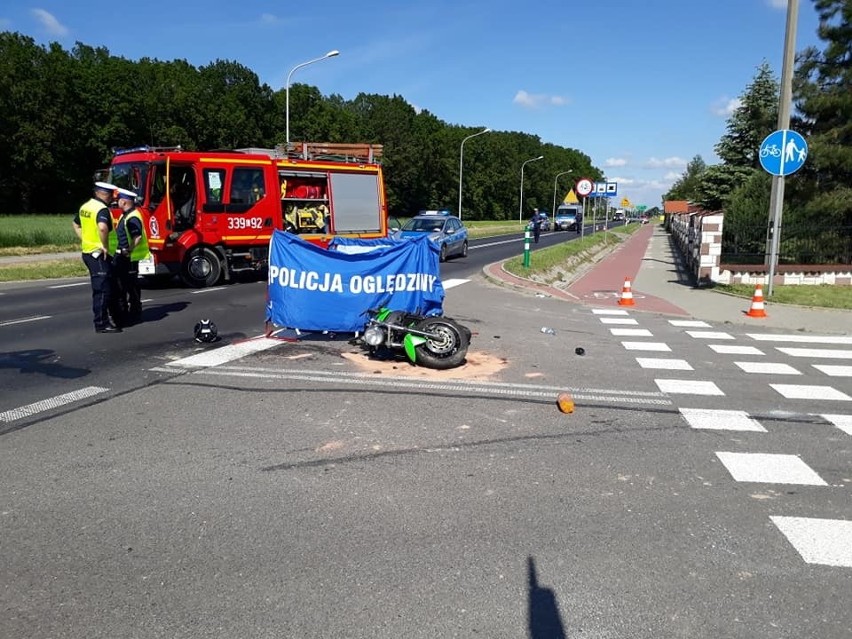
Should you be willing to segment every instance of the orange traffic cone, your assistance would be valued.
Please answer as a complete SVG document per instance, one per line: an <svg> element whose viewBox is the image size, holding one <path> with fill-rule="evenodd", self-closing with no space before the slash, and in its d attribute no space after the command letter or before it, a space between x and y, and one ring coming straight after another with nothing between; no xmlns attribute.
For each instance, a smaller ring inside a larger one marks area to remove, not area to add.
<svg viewBox="0 0 852 639"><path fill-rule="evenodd" d="M635 305L632 292L631 285L632 287L630 278L625 278L622 292L621 297L618 302L619 305L630 306Z"/></svg>
<svg viewBox="0 0 852 639"><path fill-rule="evenodd" d="M750 308L746 313L747 316L759 318L767 317L764 307L762 284L757 283Z"/></svg>

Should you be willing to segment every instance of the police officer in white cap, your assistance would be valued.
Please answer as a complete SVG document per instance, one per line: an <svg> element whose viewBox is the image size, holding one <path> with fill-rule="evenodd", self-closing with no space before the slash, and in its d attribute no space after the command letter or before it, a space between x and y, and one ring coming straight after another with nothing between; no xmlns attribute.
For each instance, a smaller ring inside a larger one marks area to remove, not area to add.
<svg viewBox="0 0 852 639"><path fill-rule="evenodd" d="M146 259L150 255L142 217L136 206L137 194L127 189L117 188L117 201L122 213L116 225L116 234L110 236L110 246L115 256L115 267L117 276L119 305L121 309L125 325L139 322L141 318L141 290L138 278L138 270L139 260Z"/></svg>
<svg viewBox="0 0 852 639"><path fill-rule="evenodd" d="M81 242L82 258L90 273L93 300L94 330L99 333L114 333L121 332L121 328L110 321L110 315L115 319L121 317L114 291L114 276L112 258L109 252L110 235L114 235L113 222L108 206L113 201L116 187L106 182L95 182L93 197L83 204L74 218L72 225Z"/></svg>

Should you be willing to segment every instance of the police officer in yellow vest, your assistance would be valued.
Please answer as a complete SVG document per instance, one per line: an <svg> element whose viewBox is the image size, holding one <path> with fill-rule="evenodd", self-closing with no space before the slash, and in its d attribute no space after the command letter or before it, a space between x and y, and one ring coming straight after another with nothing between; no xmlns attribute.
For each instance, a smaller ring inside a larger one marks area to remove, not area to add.
<svg viewBox="0 0 852 639"><path fill-rule="evenodd" d="M110 314L114 321L120 321L120 312L115 294L113 260L109 250L109 237L114 234L112 218L108 206L113 200L116 189L114 185L103 182L95 182L93 197L83 204L73 219L72 225L81 242L82 258L90 273L93 300L92 305L95 331L99 333L112 333L121 332L121 328L110 321Z"/></svg>
<svg viewBox="0 0 852 639"><path fill-rule="evenodd" d="M114 264L118 283L118 298L124 324L138 323L141 319L141 290L138 277L138 269L139 261L150 256L142 215L136 208L137 193L119 187L117 198L118 205L122 213L116 225L116 233L109 236L111 250L115 256Z"/></svg>

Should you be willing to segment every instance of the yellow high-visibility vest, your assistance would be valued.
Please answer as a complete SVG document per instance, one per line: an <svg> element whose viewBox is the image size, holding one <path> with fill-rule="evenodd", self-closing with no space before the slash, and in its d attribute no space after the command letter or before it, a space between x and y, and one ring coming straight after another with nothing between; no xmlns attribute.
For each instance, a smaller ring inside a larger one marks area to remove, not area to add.
<svg viewBox="0 0 852 639"><path fill-rule="evenodd" d="M100 236L97 220L97 214L107 206L102 201L93 197L81 206L79 213L81 232L81 251L84 253L90 253L103 248ZM114 235L114 231L110 231L110 241Z"/></svg>
<svg viewBox="0 0 852 639"><path fill-rule="evenodd" d="M130 256L130 261L138 261L143 259L147 259L150 255L144 223L140 212L134 208L133 210L120 218L119 224L125 224L125 232L129 243L132 239L126 228L127 219L133 217L139 220L140 225L142 229L141 239L138 245L132 249ZM110 252L114 254L118 246L117 233L111 232L109 236L109 246Z"/></svg>

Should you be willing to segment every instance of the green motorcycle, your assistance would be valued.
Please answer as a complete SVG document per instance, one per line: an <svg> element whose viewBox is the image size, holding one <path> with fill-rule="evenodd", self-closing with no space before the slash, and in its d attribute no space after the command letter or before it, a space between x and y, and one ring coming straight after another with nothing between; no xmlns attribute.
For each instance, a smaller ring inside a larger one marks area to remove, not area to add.
<svg viewBox="0 0 852 639"><path fill-rule="evenodd" d="M440 370L457 367L464 363L472 334L468 328L449 318L438 316L426 316L400 311L394 311L383 307L369 311L369 317L360 340L371 355L381 357L383 353L403 350L408 359L413 363Z"/></svg>

